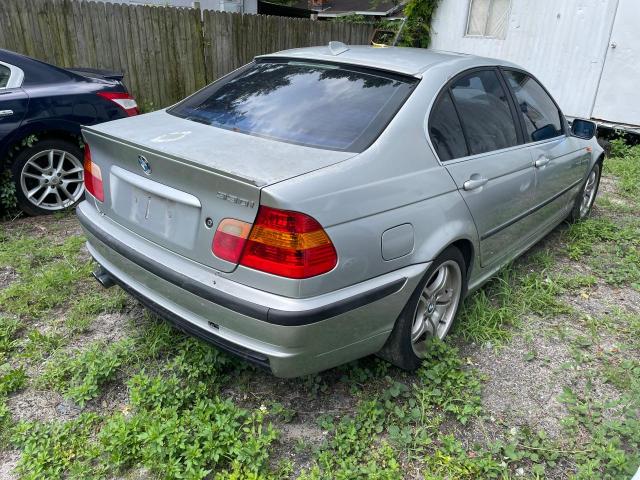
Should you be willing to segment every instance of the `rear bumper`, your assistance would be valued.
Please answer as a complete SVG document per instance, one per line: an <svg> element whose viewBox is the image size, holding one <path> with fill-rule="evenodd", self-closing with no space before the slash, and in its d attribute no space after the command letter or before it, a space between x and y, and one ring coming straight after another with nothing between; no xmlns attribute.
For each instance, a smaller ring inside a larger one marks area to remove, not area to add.
<svg viewBox="0 0 640 480"><path fill-rule="evenodd" d="M326 369L378 351L386 340L396 319L429 264L415 265L326 294L311 298L297 299L271 294L233 281L226 275L173 253L135 234L102 215L89 202L83 202L77 209L78 218L87 236L89 252L117 283L156 313L181 328L245 359L269 368L276 376L293 377Z"/></svg>

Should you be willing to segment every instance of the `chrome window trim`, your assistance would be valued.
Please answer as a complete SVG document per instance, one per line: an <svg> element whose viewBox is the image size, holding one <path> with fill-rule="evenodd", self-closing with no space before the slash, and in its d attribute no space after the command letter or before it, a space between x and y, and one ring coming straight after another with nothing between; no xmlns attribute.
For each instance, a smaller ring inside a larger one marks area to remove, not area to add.
<svg viewBox="0 0 640 480"><path fill-rule="evenodd" d="M0 87L0 89L7 90L5 89L19 88L22 86L24 79L24 74L23 70L17 67L7 63L0 61L0 65L7 67L10 71L10 76L7 85L4 87Z"/></svg>

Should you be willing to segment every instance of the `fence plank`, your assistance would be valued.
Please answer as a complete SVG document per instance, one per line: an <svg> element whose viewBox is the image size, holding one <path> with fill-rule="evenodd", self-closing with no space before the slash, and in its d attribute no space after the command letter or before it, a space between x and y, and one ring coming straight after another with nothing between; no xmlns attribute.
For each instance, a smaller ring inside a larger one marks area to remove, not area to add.
<svg viewBox="0 0 640 480"><path fill-rule="evenodd" d="M354 44L366 44L373 29L372 25L317 21L260 15L246 15L215 11L154 6L115 4L82 0L0 0L0 47L19 52L64 67L76 66L119 70L125 73L125 83L144 109L165 107L246 63L258 55L291 48L326 44L332 39Z"/></svg>

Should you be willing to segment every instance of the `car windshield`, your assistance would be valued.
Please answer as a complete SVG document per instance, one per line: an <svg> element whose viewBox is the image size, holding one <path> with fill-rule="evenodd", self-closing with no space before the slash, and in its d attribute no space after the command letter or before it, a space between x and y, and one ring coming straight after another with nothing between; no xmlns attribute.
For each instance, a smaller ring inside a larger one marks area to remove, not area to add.
<svg viewBox="0 0 640 480"><path fill-rule="evenodd" d="M360 152L367 148L380 134L412 91L418 79L345 65L268 59L251 64L228 77L212 84L167 111L173 115L218 127L286 142L327 149Z"/></svg>

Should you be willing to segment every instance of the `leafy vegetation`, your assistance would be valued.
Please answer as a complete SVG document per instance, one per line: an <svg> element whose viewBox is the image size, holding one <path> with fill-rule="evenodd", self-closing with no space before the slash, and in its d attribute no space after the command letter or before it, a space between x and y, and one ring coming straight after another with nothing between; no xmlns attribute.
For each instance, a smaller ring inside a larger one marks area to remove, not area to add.
<svg viewBox="0 0 640 480"><path fill-rule="evenodd" d="M431 42L431 24L440 1L441 0L409 0L405 5L404 12L406 19L406 23L402 33L402 37L401 44L405 46L428 48Z"/></svg>
<svg viewBox="0 0 640 480"><path fill-rule="evenodd" d="M89 281L90 265L78 234L42 235L41 229L0 225L0 272L10 272L0 291L0 450L16 449L21 453L15 472L20 478L194 478L271 480L284 478L308 480L425 478L430 480L531 478L628 479L640 465L640 321L634 297L638 281L639 218L634 190L636 148L614 142L612 162L605 167L609 202L598 203L594 218L557 230L552 241L512 265L466 301L452 336L446 342L432 340L424 364L414 373L401 372L382 360L371 358L302 379L278 380L193 338L181 334L141 309L118 288L103 291ZM488 399L497 382L483 355L499 360L510 349L509 361L522 362L526 383L529 369L546 368L556 389L545 402L553 429L544 429L535 419L497 410ZM29 397L42 394L42 399L63 397L46 410L65 410L64 420L48 414L24 420ZM62 216L59 221L71 226L72 218Z"/></svg>
<svg viewBox="0 0 640 480"><path fill-rule="evenodd" d="M21 150L27 147L31 147L36 143L38 139L36 135L29 135L12 147L11 151L7 154L7 158L0 158L0 219L19 214L17 207L15 184L12 177L10 169L11 159Z"/></svg>

